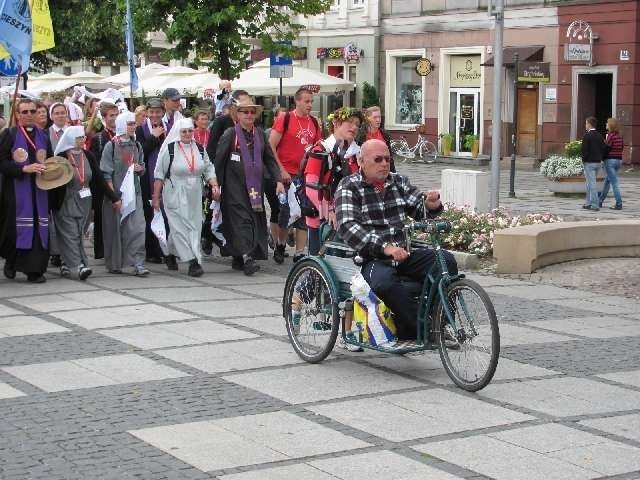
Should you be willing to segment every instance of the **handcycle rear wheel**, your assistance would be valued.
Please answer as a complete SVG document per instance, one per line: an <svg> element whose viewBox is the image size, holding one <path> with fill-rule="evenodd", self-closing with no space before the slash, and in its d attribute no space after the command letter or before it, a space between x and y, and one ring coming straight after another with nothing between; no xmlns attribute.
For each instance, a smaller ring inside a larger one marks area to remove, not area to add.
<svg viewBox="0 0 640 480"><path fill-rule="evenodd" d="M304 360L310 363L319 363L329 355L333 348L337 338L339 327L338 302L330 286L330 280L326 278L326 274L316 261L309 259L305 259L296 264L288 276L283 297L283 304L286 327L290 342L298 355Z"/></svg>
<svg viewBox="0 0 640 480"><path fill-rule="evenodd" d="M434 319L434 328L442 362L446 372L457 386L468 391L477 391L483 388L491 381L498 363L500 348L499 329L494 307L489 297L482 287L472 280L462 279L449 284L446 293L449 306L458 326L458 331L450 324L441 302L438 303Z"/></svg>

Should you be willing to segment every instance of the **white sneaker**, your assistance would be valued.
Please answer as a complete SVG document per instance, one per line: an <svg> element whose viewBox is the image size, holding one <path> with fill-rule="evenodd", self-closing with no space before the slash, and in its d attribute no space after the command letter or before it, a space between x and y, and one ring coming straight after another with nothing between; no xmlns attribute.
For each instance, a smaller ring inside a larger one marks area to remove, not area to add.
<svg viewBox="0 0 640 480"><path fill-rule="evenodd" d="M338 339L339 346L344 349L350 352L363 352L363 348L357 345L346 343L342 337L343 336L339 336Z"/></svg>

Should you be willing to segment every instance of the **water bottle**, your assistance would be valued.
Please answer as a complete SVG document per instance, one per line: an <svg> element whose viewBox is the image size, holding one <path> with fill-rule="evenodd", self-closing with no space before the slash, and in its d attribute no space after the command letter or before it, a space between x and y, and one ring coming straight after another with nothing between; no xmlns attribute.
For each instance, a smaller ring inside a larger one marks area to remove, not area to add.
<svg viewBox="0 0 640 480"><path fill-rule="evenodd" d="M282 192L277 194L280 205L286 205L287 203L287 197L286 193Z"/></svg>

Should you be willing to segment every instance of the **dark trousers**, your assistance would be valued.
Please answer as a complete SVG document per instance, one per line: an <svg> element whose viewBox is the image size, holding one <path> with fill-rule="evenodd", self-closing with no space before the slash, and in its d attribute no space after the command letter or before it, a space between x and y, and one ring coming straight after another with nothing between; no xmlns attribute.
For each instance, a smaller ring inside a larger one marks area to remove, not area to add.
<svg viewBox="0 0 640 480"><path fill-rule="evenodd" d="M399 276L408 277L421 283L433 264L437 261L435 253L432 249L425 248L413 251L407 260L395 267L387 261L377 259L367 262L362 269L362 274L375 294L387 305L394 315L397 331L398 339L416 339L417 304L408 291L401 283ZM457 264L452 254L443 250L448 270L452 274L458 274Z"/></svg>
<svg viewBox="0 0 640 480"><path fill-rule="evenodd" d="M96 194L92 196L93 219L94 227L93 231L94 239L94 259L100 259L104 258L104 248L102 222L102 206L104 195L102 192L96 192Z"/></svg>

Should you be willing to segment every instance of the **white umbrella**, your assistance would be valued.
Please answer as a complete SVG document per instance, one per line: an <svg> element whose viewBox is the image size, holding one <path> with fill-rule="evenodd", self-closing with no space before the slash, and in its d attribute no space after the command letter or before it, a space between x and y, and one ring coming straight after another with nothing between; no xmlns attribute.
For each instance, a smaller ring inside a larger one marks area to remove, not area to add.
<svg viewBox="0 0 640 480"><path fill-rule="evenodd" d="M151 63L136 69L138 79L141 81L154 76L168 68L166 66L156 63ZM129 85L130 81L130 72L127 70L118 74L105 78L104 81L120 85Z"/></svg>
<svg viewBox="0 0 640 480"><path fill-rule="evenodd" d="M104 81L105 76L92 72L86 71L82 71L73 74L66 78L75 79L84 82L95 82Z"/></svg>
<svg viewBox="0 0 640 480"><path fill-rule="evenodd" d="M324 94L335 94L354 90L354 83L300 66L299 62L293 62L293 77L282 79L283 89L283 95L292 96L302 86L309 86L314 92ZM279 78L270 78L270 69L269 58L258 62L248 69L240 73L240 77L232 81L233 90L242 89L247 91L252 95L261 96L272 96L279 95Z"/></svg>
<svg viewBox="0 0 640 480"><path fill-rule="evenodd" d="M134 96L141 96L143 89L146 96L156 96L161 95L164 90L169 87L177 88L180 92L182 85L192 77L199 74L198 70L192 69L187 67L179 66L164 69L153 76L139 82L138 90L134 92ZM124 87L119 90L128 98L131 94L128 87Z"/></svg>

